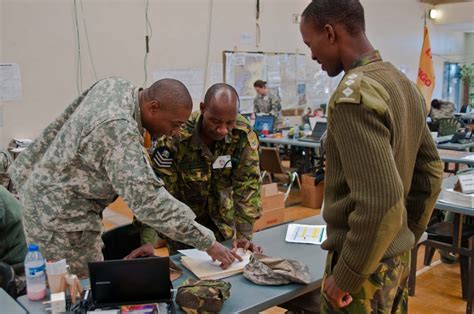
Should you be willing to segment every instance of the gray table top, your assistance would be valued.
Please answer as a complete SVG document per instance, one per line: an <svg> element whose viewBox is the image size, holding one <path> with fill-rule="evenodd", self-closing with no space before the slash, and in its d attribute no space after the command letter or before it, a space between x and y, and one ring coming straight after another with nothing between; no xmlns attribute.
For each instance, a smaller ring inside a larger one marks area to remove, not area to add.
<svg viewBox="0 0 474 314"><path fill-rule="evenodd" d="M463 159L466 157L470 156L474 156L474 153L469 152L465 152L455 151L457 152L451 151L447 151L439 150L439 154L442 161L450 163L463 164L465 164L470 166L474 166L474 159Z"/></svg>
<svg viewBox="0 0 474 314"><path fill-rule="evenodd" d="M285 145L296 146L314 148L319 148L320 146L320 142L303 141L299 140L284 138L270 138L267 137L263 138L258 138L261 143L273 144L278 145Z"/></svg>
<svg viewBox="0 0 474 314"><path fill-rule="evenodd" d="M7 293L6 291L1 288L0 289L0 313L17 314L25 314L28 312L11 297Z"/></svg>
<svg viewBox="0 0 474 314"><path fill-rule="evenodd" d="M461 151L466 151L470 149L468 148L474 147L474 141L470 141L470 142L462 144L458 143L452 143L448 142L448 143L437 144L437 148L439 149L443 149Z"/></svg>
<svg viewBox="0 0 474 314"><path fill-rule="evenodd" d="M454 213L462 214L472 216L474 216L474 208L466 207L450 203L444 202L442 201L443 197L443 192L441 192L436 203L435 208L438 209L443 210L450 211ZM443 182L442 189L446 189L451 188L453 187L457 180L457 176L452 176L443 180Z"/></svg>
<svg viewBox="0 0 474 314"><path fill-rule="evenodd" d="M276 227L264 230L255 234L253 240L256 244L261 246L265 254L271 256L293 259L300 261L308 265L312 279L309 285L293 284L278 286L261 286L254 284L246 279L241 275L237 275L223 279L231 283L232 287L230 298L225 302L221 312L224 313L256 313L285 302L313 290L320 288L325 266L325 261L327 253L318 245L288 243L284 240L286 235L287 223ZM22 305L32 313L49 313L44 310L45 306L40 301L30 301L25 295L17 299ZM196 278L179 262L180 256L172 256L171 259L183 269L183 276L173 282L174 287L179 287L184 280L190 277ZM309 224L325 224L320 215L298 221L298 223Z"/></svg>

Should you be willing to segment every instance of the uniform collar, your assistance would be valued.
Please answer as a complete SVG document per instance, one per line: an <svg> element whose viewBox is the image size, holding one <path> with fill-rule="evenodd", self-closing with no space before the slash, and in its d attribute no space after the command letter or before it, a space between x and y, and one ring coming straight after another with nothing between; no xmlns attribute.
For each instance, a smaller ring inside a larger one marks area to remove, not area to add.
<svg viewBox="0 0 474 314"><path fill-rule="evenodd" d="M144 131L141 120L141 114L139 100L139 91L140 91L144 88L135 88L133 91L134 112L134 118L137 123L140 134L143 135L144 133Z"/></svg>
<svg viewBox="0 0 474 314"><path fill-rule="evenodd" d="M199 116L197 120L194 125L194 129L193 129L190 143L193 148L195 149L199 149L205 147L206 147L202 139L201 133L202 125L202 116L200 113ZM226 135L226 137L222 140L226 143L230 143L232 140L232 132L231 132Z"/></svg>
<svg viewBox="0 0 474 314"><path fill-rule="evenodd" d="M373 50L364 54L354 61L349 68L349 70L362 66L378 61L382 61L381 53L377 50Z"/></svg>

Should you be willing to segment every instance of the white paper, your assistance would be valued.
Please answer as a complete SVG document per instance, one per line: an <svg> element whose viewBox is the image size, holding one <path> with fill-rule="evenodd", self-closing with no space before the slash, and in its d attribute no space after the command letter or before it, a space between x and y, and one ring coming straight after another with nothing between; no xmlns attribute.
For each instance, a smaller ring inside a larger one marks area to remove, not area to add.
<svg viewBox="0 0 474 314"><path fill-rule="evenodd" d="M240 36L240 44L245 45L249 45L253 44L253 37L251 33L247 32L242 32Z"/></svg>
<svg viewBox="0 0 474 314"><path fill-rule="evenodd" d="M201 262L220 268L220 262L216 260L217 261L212 261L212 259L205 251L201 251L196 249L187 249L185 250L177 250L182 254L192 259L192 260ZM229 270L236 268L242 267L248 264L251 254L251 252L249 251L244 252L243 249L237 249L237 253L242 257L243 261L239 262L239 261L234 262L229 268Z"/></svg>
<svg viewBox="0 0 474 314"><path fill-rule="evenodd" d="M0 63L0 101L16 101L21 99L22 95L22 86L21 82L20 69L18 64L14 63Z"/></svg>
<svg viewBox="0 0 474 314"><path fill-rule="evenodd" d="M193 99L199 100L203 100L204 78L204 71L200 69L168 69L164 70L157 70L153 72L154 81L166 78L170 78L178 80L182 82L188 89Z"/></svg>
<svg viewBox="0 0 474 314"><path fill-rule="evenodd" d="M296 243L317 244L321 244L327 238L326 231L326 225L312 225L292 224L288 224L287 232L285 240L288 242Z"/></svg>
<svg viewBox="0 0 474 314"><path fill-rule="evenodd" d="M473 155L469 155L462 158L464 160L474 160L474 153Z"/></svg>

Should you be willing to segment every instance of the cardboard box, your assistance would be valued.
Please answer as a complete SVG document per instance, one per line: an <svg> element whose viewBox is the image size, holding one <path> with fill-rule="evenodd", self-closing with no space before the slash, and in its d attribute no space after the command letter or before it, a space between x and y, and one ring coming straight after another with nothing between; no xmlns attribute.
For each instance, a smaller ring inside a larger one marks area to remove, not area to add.
<svg viewBox="0 0 474 314"><path fill-rule="evenodd" d="M318 185L314 185L302 184L301 195L302 193L302 205L306 207L317 209L321 209L324 195L324 182L320 182Z"/></svg>
<svg viewBox="0 0 474 314"><path fill-rule="evenodd" d="M275 209L264 211L263 211L262 215L255 223L253 229L254 232L258 231L277 225L281 224L285 222L285 208L277 208L279 209Z"/></svg>
<svg viewBox="0 0 474 314"><path fill-rule="evenodd" d="M261 195L262 199L262 213L270 210L285 208L285 199L284 201L285 194L278 191L277 183L272 183L263 185L262 186L262 191Z"/></svg>
<svg viewBox="0 0 474 314"><path fill-rule="evenodd" d="M301 116L303 112L304 109L302 108L290 108L286 109L282 109L281 112L283 116Z"/></svg>

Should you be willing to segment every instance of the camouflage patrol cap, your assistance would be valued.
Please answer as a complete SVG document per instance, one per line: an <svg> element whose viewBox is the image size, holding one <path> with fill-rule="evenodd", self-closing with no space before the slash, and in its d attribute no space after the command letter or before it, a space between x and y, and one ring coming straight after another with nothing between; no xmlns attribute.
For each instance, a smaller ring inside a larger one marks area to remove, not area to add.
<svg viewBox="0 0 474 314"><path fill-rule="evenodd" d="M307 284L310 282L311 278L308 267L304 264L295 260L279 258L280 257L271 257L261 254L252 254L249 263L245 266L243 276L254 283L261 285L278 285L287 284L293 282Z"/></svg>
<svg viewBox="0 0 474 314"><path fill-rule="evenodd" d="M198 280L188 279L177 289L176 302L181 308L185 312L189 314L206 313L219 313L220 310L225 300L229 298L230 294L231 284L221 280Z"/></svg>

